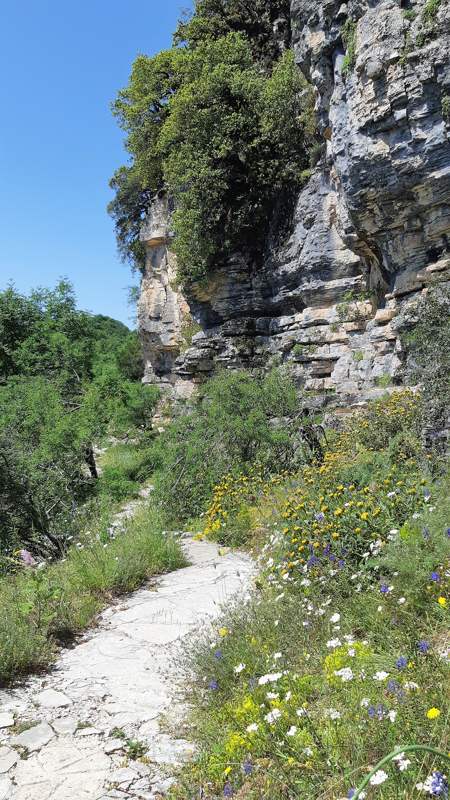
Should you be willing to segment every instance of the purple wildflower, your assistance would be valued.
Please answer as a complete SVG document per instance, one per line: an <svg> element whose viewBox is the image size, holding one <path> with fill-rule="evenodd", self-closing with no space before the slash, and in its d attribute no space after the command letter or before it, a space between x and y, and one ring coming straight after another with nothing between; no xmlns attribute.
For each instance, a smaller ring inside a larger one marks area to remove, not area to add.
<svg viewBox="0 0 450 800"><path fill-rule="evenodd" d="M24 565L30 567L35 566L37 562L29 551L25 549L21 549L19 552L20 557Z"/></svg>
<svg viewBox="0 0 450 800"><path fill-rule="evenodd" d="M446 533L446 535L449 539L450 537L450 528L447 528Z"/></svg>
<svg viewBox="0 0 450 800"><path fill-rule="evenodd" d="M383 594L388 594L390 590L388 585L384 583L380 585L380 592Z"/></svg>
<svg viewBox="0 0 450 800"><path fill-rule="evenodd" d="M214 657L219 660L223 658L223 656L222 651L218 650L214 653Z"/></svg>
<svg viewBox="0 0 450 800"><path fill-rule="evenodd" d="M252 774L253 770L253 766L251 762L247 760L243 764L242 768L245 775L249 775Z"/></svg>
<svg viewBox="0 0 450 800"><path fill-rule="evenodd" d="M323 512L320 512L315 514L315 519L320 522L322 522L325 518L325 516Z"/></svg>
<svg viewBox="0 0 450 800"><path fill-rule="evenodd" d="M394 694L399 690L400 686L400 684L395 680L392 679L388 681L387 686L387 691L390 693Z"/></svg>
<svg viewBox="0 0 450 800"><path fill-rule="evenodd" d="M418 650L422 653L427 653L430 647L430 643L424 640L422 640L417 643Z"/></svg>
<svg viewBox="0 0 450 800"><path fill-rule="evenodd" d="M431 794L434 796L446 798L448 797L448 783L446 777L443 773L439 771L435 771L432 775L431 785L430 786L431 790Z"/></svg>
<svg viewBox="0 0 450 800"><path fill-rule="evenodd" d="M350 800L353 798L356 793L356 789L352 788L348 791L347 797Z"/></svg>
<svg viewBox="0 0 450 800"><path fill-rule="evenodd" d="M422 531L424 539L426 539L426 540L430 538L430 532L428 528L428 527L425 526Z"/></svg>
<svg viewBox="0 0 450 800"><path fill-rule="evenodd" d="M397 669L401 670L405 668L407 665L407 658L403 656L402 656L397 659L396 664Z"/></svg>
<svg viewBox="0 0 450 800"><path fill-rule="evenodd" d="M435 582L440 582L440 576L438 572L433 571L430 576L431 580Z"/></svg>
<svg viewBox="0 0 450 800"><path fill-rule="evenodd" d="M338 567L342 569L343 568L344 568L346 563L344 559L340 559L338 562Z"/></svg>
<svg viewBox="0 0 450 800"><path fill-rule="evenodd" d="M223 793L225 797L232 797L233 795L233 789L230 783L228 781L225 785Z"/></svg>
<svg viewBox="0 0 450 800"><path fill-rule="evenodd" d="M213 691L218 690L219 686L217 680L214 679L210 681L209 685L209 689Z"/></svg>

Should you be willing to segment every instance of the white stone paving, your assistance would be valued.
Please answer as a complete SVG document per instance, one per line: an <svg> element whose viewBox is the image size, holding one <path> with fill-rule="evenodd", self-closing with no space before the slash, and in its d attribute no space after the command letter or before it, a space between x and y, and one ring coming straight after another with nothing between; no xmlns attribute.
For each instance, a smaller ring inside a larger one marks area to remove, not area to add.
<svg viewBox="0 0 450 800"><path fill-rule="evenodd" d="M231 552L221 556L215 544L185 538L183 544L191 565L162 577L155 586L143 588L105 611L100 617L98 626L87 634L74 648L63 651L53 672L33 678L24 687L0 692L0 722L10 726L12 714L16 724L28 723L30 727L19 732L0 726L0 800L110 800L114 798L148 800L164 795L169 786L174 767L193 754L193 746L167 729L163 716L181 723L185 709L181 696L181 680L176 671L176 658L180 643L218 614L221 606L247 590L254 570L249 556ZM143 761L129 758L125 742L112 731L122 729L129 738L143 742L148 749Z"/></svg>

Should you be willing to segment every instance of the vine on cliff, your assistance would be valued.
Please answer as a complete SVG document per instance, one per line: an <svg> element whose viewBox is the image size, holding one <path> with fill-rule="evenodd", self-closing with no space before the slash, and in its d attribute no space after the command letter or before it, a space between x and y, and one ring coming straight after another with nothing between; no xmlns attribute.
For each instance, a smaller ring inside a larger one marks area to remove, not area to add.
<svg viewBox="0 0 450 800"><path fill-rule="evenodd" d="M288 3L284 0L257 1L250 6L239 0L198 0L193 16L179 24L172 48L153 57L139 56L134 64L128 86L118 93L113 110L127 135L126 144L131 157L130 165L119 169L111 181L117 195L109 207L115 220L120 252L140 267L144 255L139 244L139 227L151 196L165 185L176 203L173 224L180 279L185 283L204 278L213 267L225 263L233 253L240 252L255 264L263 251L270 219L281 198L288 202L301 184L303 172L308 165L308 149L314 138L314 119L312 93L296 65L292 51L286 48L290 36Z"/></svg>

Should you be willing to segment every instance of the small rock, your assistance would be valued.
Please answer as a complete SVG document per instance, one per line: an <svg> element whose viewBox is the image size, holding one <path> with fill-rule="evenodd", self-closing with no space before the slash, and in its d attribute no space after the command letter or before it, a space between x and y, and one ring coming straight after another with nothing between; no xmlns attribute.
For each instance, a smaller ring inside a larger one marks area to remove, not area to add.
<svg viewBox="0 0 450 800"><path fill-rule="evenodd" d="M137 777L135 772L131 768L124 767L113 772L107 777L110 783L119 785L123 788L127 788Z"/></svg>
<svg viewBox="0 0 450 800"><path fill-rule="evenodd" d="M124 749L124 741L121 739L113 739L105 743L104 752L108 755Z"/></svg>
<svg viewBox="0 0 450 800"><path fill-rule="evenodd" d="M171 787L175 782L175 778L169 777L168 778L161 780L151 786L154 792L164 795Z"/></svg>
<svg viewBox="0 0 450 800"><path fill-rule="evenodd" d="M14 715L8 712L3 712L1 713L0 714L0 729L11 727L14 725Z"/></svg>
<svg viewBox="0 0 450 800"><path fill-rule="evenodd" d="M19 759L19 755L13 750L8 747L0 747L0 773L2 774L8 772L9 769L17 763Z"/></svg>
<svg viewBox="0 0 450 800"><path fill-rule="evenodd" d="M11 739L11 744L17 746L26 748L31 752L38 750L47 744L55 735L55 734L50 725L44 722L37 725L25 731Z"/></svg>
<svg viewBox="0 0 450 800"><path fill-rule="evenodd" d="M102 735L102 731L94 727L85 727L87 728L82 728L77 731L77 736L80 737L85 737L95 735Z"/></svg>
<svg viewBox="0 0 450 800"><path fill-rule="evenodd" d="M78 720L74 717L62 717L64 718L59 718L52 721L51 724L53 728L58 734L62 735L67 734L71 735L75 733L78 725Z"/></svg>
<svg viewBox="0 0 450 800"><path fill-rule="evenodd" d="M47 689L37 695L36 700L39 705L46 708L57 708L66 707L72 704L72 700L62 693L51 689Z"/></svg>

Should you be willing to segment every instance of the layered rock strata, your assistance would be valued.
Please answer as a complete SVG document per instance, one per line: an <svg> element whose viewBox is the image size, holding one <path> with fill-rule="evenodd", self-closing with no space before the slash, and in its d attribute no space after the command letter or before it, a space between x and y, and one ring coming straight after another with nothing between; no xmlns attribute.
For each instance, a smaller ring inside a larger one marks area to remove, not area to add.
<svg viewBox="0 0 450 800"><path fill-rule="evenodd" d="M322 159L298 199L291 233L284 243L269 254L263 267L257 270L238 255L224 268L212 274L207 286L191 290L185 300L171 284L174 267L165 236L164 245L153 244L159 237L145 238L148 256L140 303L140 327L148 354L148 375L173 386L176 392L186 394L194 383L221 366L232 368L265 366L274 362L290 362L299 387L346 405L359 402L382 392L388 383L401 383L403 376L402 330L409 324L413 304L434 282L448 282L450 277L450 0L380 0L351 0L346 4L325 0L314 5L308 0L292 0L291 9L294 46L298 64L315 87L320 132L324 143ZM182 317L188 311L202 328L184 349L182 345ZM343 30L347 44L351 40L354 58L345 57Z"/></svg>

